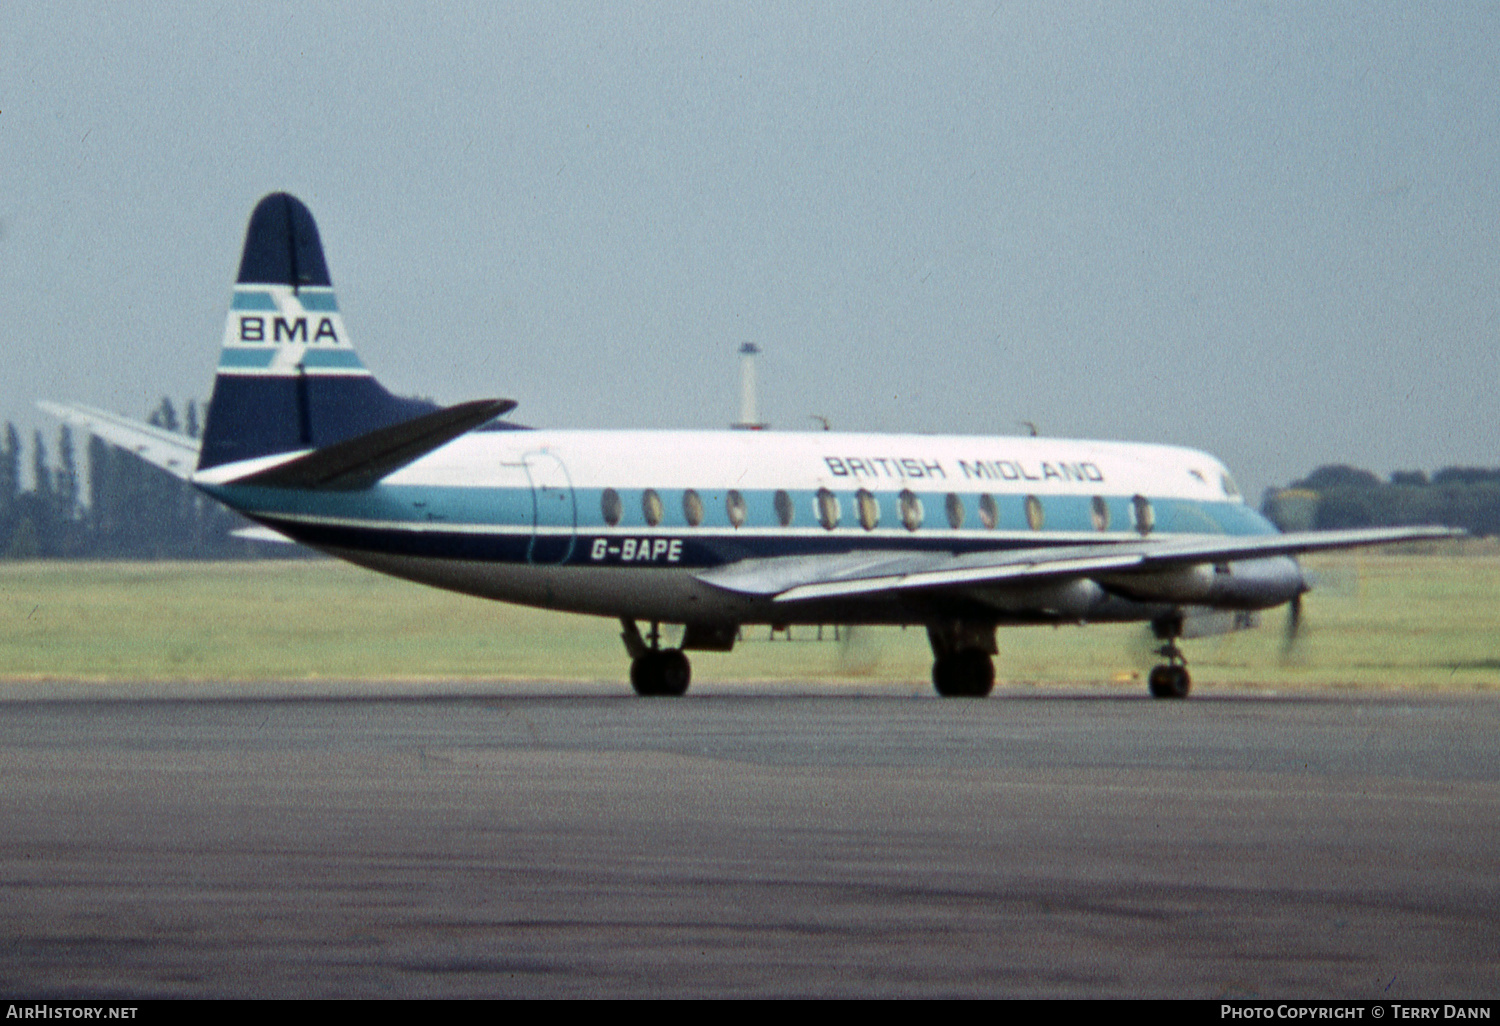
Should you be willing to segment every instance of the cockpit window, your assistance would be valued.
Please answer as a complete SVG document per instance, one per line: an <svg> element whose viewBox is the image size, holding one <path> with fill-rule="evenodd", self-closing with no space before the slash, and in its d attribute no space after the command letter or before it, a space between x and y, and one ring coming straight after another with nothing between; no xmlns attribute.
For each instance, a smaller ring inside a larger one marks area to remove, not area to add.
<svg viewBox="0 0 1500 1026"><path fill-rule="evenodd" d="M1224 494L1230 498L1239 498L1241 494L1235 481L1229 473L1226 472L1221 475L1221 484Z"/></svg>

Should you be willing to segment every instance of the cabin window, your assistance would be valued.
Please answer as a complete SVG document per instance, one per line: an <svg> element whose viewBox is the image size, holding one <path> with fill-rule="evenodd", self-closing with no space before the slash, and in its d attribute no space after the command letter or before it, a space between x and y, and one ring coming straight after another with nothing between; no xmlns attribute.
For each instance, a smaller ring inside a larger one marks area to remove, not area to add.
<svg viewBox="0 0 1500 1026"><path fill-rule="evenodd" d="M1094 529L1101 532L1108 531L1110 524L1110 511L1106 502L1101 496L1094 496L1091 503L1091 518Z"/></svg>
<svg viewBox="0 0 1500 1026"><path fill-rule="evenodd" d="M875 529L878 525L880 517L880 509L879 502L872 493L865 489L860 489L856 494L855 499L858 517L861 525L867 531Z"/></svg>
<svg viewBox="0 0 1500 1026"><path fill-rule="evenodd" d="M660 524L664 515L664 505L658 493L653 489L646 489L642 495L642 512L647 525L654 527Z"/></svg>
<svg viewBox="0 0 1500 1026"><path fill-rule="evenodd" d="M788 492L784 490L778 490L774 496L774 504L779 523L783 527L789 527L793 524L795 516L795 506Z"/></svg>
<svg viewBox="0 0 1500 1026"><path fill-rule="evenodd" d="M738 490L731 490L727 493L725 503L727 516L732 526L738 528L745 524L747 517L747 510L744 498Z"/></svg>
<svg viewBox="0 0 1500 1026"><path fill-rule="evenodd" d="M898 498L899 515L903 524L907 530L914 532L922 526L924 512L922 503L919 497L908 488L899 493Z"/></svg>
<svg viewBox="0 0 1500 1026"><path fill-rule="evenodd" d="M1025 502L1025 511L1027 523L1031 530L1041 530L1044 523L1044 512L1041 501L1035 496L1027 496Z"/></svg>
<svg viewBox="0 0 1500 1026"><path fill-rule="evenodd" d="M617 526L621 520L623 508L621 500L617 491L612 488L606 488L601 495L601 514L605 523L610 526Z"/></svg>
<svg viewBox="0 0 1500 1026"><path fill-rule="evenodd" d="M684 518L687 524L694 527L701 525L704 515L704 505L696 490L688 489L683 493L682 504Z"/></svg>
<svg viewBox="0 0 1500 1026"><path fill-rule="evenodd" d="M978 507L980 520L987 529L995 529L999 522L999 510L996 501L990 493L982 493L978 501Z"/></svg>
<svg viewBox="0 0 1500 1026"><path fill-rule="evenodd" d="M825 529L832 530L838 526L841 513L840 502L837 496L827 488L820 488L816 494L815 500L819 521Z"/></svg>
<svg viewBox="0 0 1500 1026"><path fill-rule="evenodd" d="M1138 494L1132 498L1132 511L1137 532L1144 536L1150 534L1154 528L1154 510L1149 500L1142 495Z"/></svg>
<svg viewBox="0 0 1500 1026"><path fill-rule="evenodd" d="M948 511L948 525L956 531L963 526L963 500L957 492L948 492L948 497L944 502L944 506Z"/></svg>

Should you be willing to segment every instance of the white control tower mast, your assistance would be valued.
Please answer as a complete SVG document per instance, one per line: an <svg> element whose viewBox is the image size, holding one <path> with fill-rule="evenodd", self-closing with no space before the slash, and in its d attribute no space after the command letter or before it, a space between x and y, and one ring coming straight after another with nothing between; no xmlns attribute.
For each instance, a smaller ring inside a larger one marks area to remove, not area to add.
<svg viewBox="0 0 1500 1026"><path fill-rule="evenodd" d="M741 385L740 420L730 426L736 430L764 430L769 426L759 420L756 383L755 357L762 351L753 342L745 342L739 349L741 360Z"/></svg>

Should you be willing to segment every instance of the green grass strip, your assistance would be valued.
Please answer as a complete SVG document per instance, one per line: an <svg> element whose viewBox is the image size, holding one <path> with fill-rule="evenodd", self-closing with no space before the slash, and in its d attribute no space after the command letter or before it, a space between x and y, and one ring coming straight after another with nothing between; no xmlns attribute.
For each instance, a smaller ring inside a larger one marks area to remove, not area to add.
<svg viewBox="0 0 1500 1026"><path fill-rule="evenodd" d="M329 561L249 563L0 563L0 680L152 681L444 680L626 680L627 660L614 621L533 610L442 592ZM1426 686L1486 689L1500 687L1500 544L1475 541L1427 552L1363 552L1308 560L1321 586L1307 598L1304 637L1290 659L1282 651L1283 610L1266 613L1260 630L1184 643L1198 683ZM746 639L732 654L694 653L696 680L908 681L925 686L931 665L924 630L860 627L851 641L815 643L813 628L794 628L794 641L767 641L767 628L746 627ZM997 676L1003 682L1115 682L1135 688L1153 661L1147 629L1140 625L1001 629Z"/></svg>

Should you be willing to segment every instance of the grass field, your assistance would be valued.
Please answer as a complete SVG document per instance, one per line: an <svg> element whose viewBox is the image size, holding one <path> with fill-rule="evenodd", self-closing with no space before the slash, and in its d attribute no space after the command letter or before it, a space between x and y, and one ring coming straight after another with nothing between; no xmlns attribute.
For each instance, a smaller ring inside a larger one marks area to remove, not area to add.
<svg viewBox="0 0 1500 1026"><path fill-rule="evenodd" d="M0 563L0 680L148 681L626 679L627 661L614 622L496 604L400 582L338 563L321 561L250 563ZM1283 611L1266 613L1261 630L1185 643L1195 680L1200 683L1366 685L1500 688L1500 544L1476 540L1430 552L1368 552L1306 561L1322 585L1307 598L1304 636L1291 659L1282 654ZM766 642L766 628L746 628L746 640L731 654L694 653L695 680L890 680L927 687L931 659L922 629L862 628L843 643ZM1111 681L1134 688L1152 661L1143 626L1107 626L1001 630L998 677L1011 682Z"/></svg>

